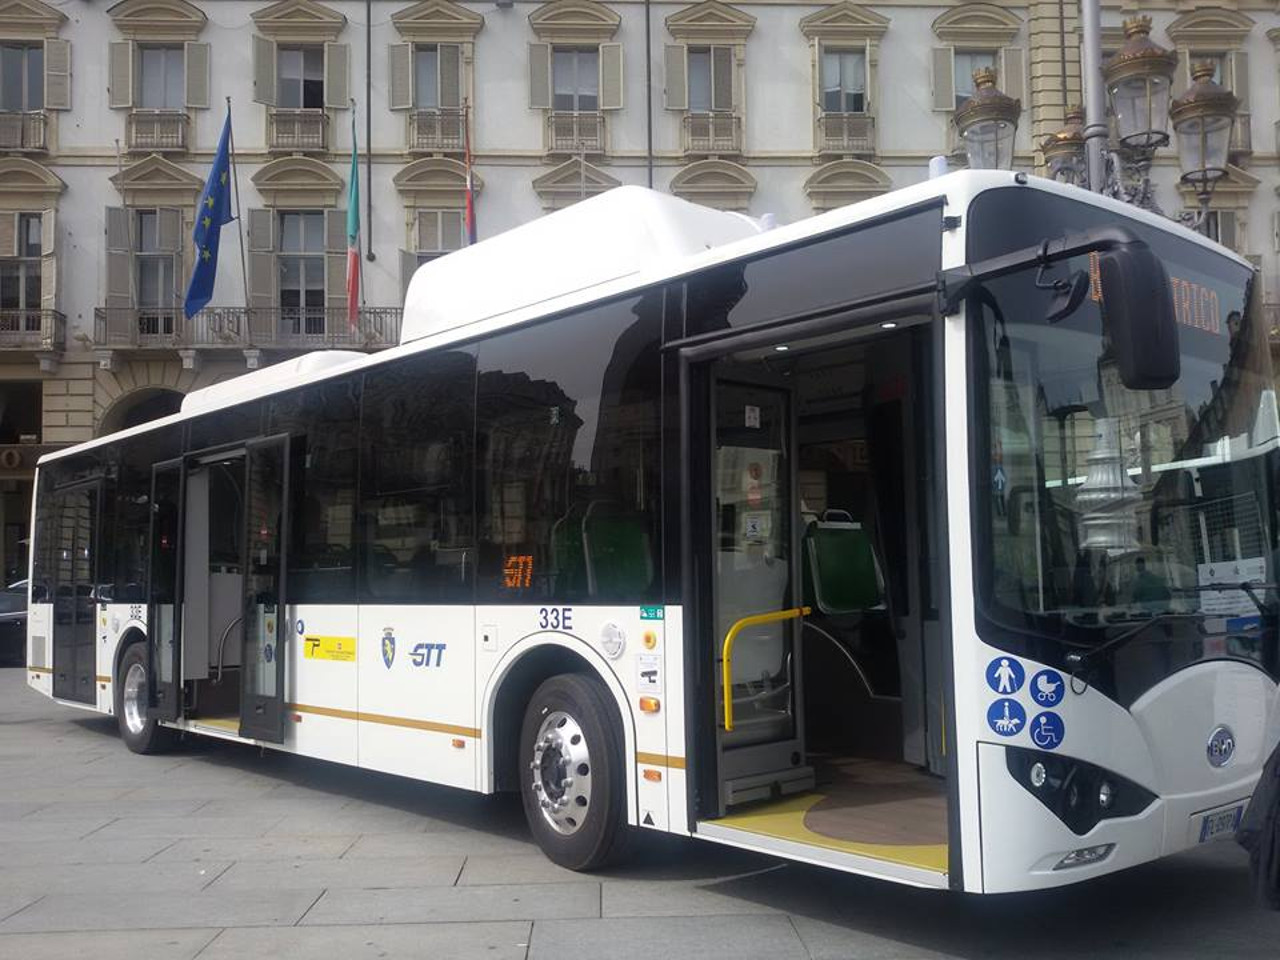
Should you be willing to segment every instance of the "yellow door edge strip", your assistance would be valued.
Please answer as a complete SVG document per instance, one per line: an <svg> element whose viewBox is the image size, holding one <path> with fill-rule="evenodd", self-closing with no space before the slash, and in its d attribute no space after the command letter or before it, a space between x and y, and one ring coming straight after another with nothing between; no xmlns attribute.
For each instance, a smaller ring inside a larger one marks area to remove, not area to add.
<svg viewBox="0 0 1280 960"><path fill-rule="evenodd" d="M636 764L666 767L666 768L683 770L686 766L685 758L652 753L636 752Z"/></svg>
<svg viewBox="0 0 1280 960"><path fill-rule="evenodd" d="M723 726L726 731L733 731L732 684L732 650L738 634L745 628L800 618L811 614L811 608L807 606L800 607L746 616L736 621L727 632L722 647Z"/></svg>
<svg viewBox="0 0 1280 960"><path fill-rule="evenodd" d="M26 669L30 672L40 674L52 674L52 668L48 667L29 665Z"/></svg>
<svg viewBox="0 0 1280 960"><path fill-rule="evenodd" d="M288 704L286 708L298 713L386 725L448 734L475 739L479 739L481 731L476 728L417 719L354 711L304 704Z"/></svg>

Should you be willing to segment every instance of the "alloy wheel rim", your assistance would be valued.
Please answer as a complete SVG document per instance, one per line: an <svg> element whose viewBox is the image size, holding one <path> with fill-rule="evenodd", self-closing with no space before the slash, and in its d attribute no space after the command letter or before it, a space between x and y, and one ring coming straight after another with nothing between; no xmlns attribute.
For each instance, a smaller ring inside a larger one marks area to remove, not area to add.
<svg viewBox="0 0 1280 960"><path fill-rule="evenodd" d="M534 798L545 821L562 836L574 835L582 826L590 809L592 782L592 773L589 746L580 724L565 711L552 711L543 720L536 735L530 768Z"/></svg>
<svg viewBox="0 0 1280 960"><path fill-rule="evenodd" d="M146 675L145 668L139 663L134 663L129 668L124 679L123 702L123 713L126 727L131 734L140 734L145 726Z"/></svg>

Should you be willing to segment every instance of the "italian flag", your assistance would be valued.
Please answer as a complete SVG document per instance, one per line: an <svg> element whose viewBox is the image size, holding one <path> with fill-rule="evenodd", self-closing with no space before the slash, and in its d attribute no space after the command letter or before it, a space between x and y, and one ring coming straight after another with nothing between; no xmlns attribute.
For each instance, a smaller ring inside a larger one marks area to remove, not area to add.
<svg viewBox="0 0 1280 960"><path fill-rule="evenodd" d="M358 159L355 118L353 109L352 114L352 145L347 216L347 259L346 290L349 327L353 332L357 330L359 315L360 257L360 240Z"/></svg>

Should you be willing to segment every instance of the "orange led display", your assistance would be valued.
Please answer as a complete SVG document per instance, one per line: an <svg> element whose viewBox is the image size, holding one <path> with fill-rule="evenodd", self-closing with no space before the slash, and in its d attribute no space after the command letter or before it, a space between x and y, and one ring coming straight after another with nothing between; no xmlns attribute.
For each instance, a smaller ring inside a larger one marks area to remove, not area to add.
<svg viewBox="0 0 1280 960"><path fill-rule="evenodd" d="M505 558L503 570L503 584L505 589L521 589L530 587L533 573L534 559L532 555L511 555Z"/></svg>

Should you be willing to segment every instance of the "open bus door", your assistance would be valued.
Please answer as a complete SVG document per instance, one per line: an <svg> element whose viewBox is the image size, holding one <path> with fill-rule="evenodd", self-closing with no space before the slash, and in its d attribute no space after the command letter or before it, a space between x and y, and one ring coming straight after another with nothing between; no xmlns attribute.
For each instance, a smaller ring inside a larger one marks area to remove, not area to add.
<svg viewBox="0 0 1280 960"><path fill-rule="evenodd" d="M181 717L182 697L181 662L182 545L186 471L182 458L157 463L152 469L150 529L149 533L150 555L148 587L148 647L150 668L148 672L148 701L150 714L159 720L174 721Z"/></svg>
<svg viewBox="0 0 1280 960"><path fill-rule="evenodd" d="M52 582L53 693L57 698L93 704L96 695L95 628L99 596L97 574L97 548L100 517L101 481L94 480L57 491L54 495L55 540Z"/></svg>

